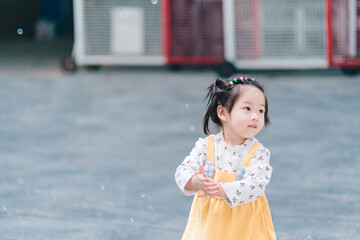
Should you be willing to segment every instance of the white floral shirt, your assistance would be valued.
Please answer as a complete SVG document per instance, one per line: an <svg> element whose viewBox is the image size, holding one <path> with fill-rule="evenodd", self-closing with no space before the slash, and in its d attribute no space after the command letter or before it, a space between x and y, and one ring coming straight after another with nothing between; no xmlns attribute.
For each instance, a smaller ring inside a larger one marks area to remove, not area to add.
<svg viewBox="0 0 360 240"><path fill-rule="evenodd" d="M270 159L270 151L261 145L257 150L245 172L245 178L232 182L222 182L220 183L227 197L226 201L231 208L232 207L254 201L263 195L266 188L269 183L272 173L272 168L269 163ZM214 135L215 159L215 168L225 172L238 172L247 153L253 145L253 144L259 141L254 137L247 140L241 145L227 145L224 140L222 130L218 134ZM177 168L175 174L175 179L177 184L184 194L188 196L193 195L198 191L192 191L185 189L185 185L204 162L206 158L207 143L205 138L199 138L191 152Z"/></svg>

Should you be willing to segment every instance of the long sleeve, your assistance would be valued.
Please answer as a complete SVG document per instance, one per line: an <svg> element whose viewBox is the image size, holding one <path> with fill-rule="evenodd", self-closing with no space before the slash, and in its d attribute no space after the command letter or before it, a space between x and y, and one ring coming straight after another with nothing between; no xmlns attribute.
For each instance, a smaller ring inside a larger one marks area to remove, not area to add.
<svg viewBox="0 0 360 240"><path fill-rule="evenodd" d="M177 184L183 193L188 196L193 195L198 191L191 191L187 189L185 189L185 186L192 176L194 176L194 173L198 171L200 167L200 165L203 165L204 161L206 158L206 149L207 145L205 139L201 138L199 138L194 147L190 153L178 167L176 170L175 175L175 179Z"/></svg>
<svg viewBox="0 0 360 240"><path fill-rule="evenodd" d="M269 183L272 173L272 168L270 165L270 151L262 146L256 151L256 152L245 172L245 178L241 180L232 182L224 182L220 183L222 186L225 193L228 197L226 201L231 208L236 206L254 201L261 197L264 193L266 188Z"/></svg>

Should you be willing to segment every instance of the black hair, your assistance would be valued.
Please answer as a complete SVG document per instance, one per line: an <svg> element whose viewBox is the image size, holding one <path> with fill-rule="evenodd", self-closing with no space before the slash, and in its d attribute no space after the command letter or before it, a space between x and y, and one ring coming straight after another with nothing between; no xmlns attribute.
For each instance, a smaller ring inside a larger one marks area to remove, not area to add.
<svg viewBox="0 0 360 240"><path fill-rule="evenodd" d="M266 126L270 124L270 120L268 114L268 103L267 98L265 94L263 86L253 78L249 78L245 76L233 76L224 80L219 78L217 79L215 83L211 85L207 88L208 92L204 100L208 99L207 105L207 109L205 115L203 119L203 130L206 135L210 135L209 124L209 119L215 124L220 127L222 126L221 120L219 118L217 114L217 109L219 105L224 106L230 114L236 100L240 97L242 86L247 85L251 85L259 89L264 94L265 100L265 104L264 125Z"/></svg>

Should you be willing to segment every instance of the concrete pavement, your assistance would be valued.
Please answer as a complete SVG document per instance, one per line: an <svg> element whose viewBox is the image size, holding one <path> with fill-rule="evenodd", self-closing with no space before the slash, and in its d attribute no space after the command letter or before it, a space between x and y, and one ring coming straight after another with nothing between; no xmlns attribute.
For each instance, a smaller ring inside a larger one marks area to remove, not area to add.
<svg viewBox="0 0 360 240"><path fill-rule="evenodd" d="M202 136L201 123L205 107L203 100L206 86L215 80L216 74L210 70L190 69L172 72L164 68L109 68L94 72L80 71L74 74L65 74L55 65L55 61L27 67L0 65L0 239L143 239L180 239L186 223L192 199L181 194L174 181L174 171L177 166L190 151L198 137ZM272 151L271 163L274 169L272 180L266 192L269 202L278 239L283 240L304 239L308 234L315 240L360 239L360 183L358 171L360 167L360 106L360 77L345 77L337 71L321 71L317 72L255 72L251 75L263 82L269 98L271 125L258 135L258 139Z"/></svg>

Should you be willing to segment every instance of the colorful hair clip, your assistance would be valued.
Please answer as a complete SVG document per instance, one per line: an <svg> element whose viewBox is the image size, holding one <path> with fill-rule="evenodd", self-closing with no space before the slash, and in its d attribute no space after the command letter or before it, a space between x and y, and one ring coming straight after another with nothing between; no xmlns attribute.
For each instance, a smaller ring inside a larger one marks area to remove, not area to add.
<svg viewBox="0 0 360 240"><path fill-rule="evenodd" d="M231 81L229 83L230 86L227 86L227 89L231 88L234 84L238 84L241 83L239 84L246 82L251 82L249 81L255 82L255 78L241 77L237 78L235 78Z"/></svg>

